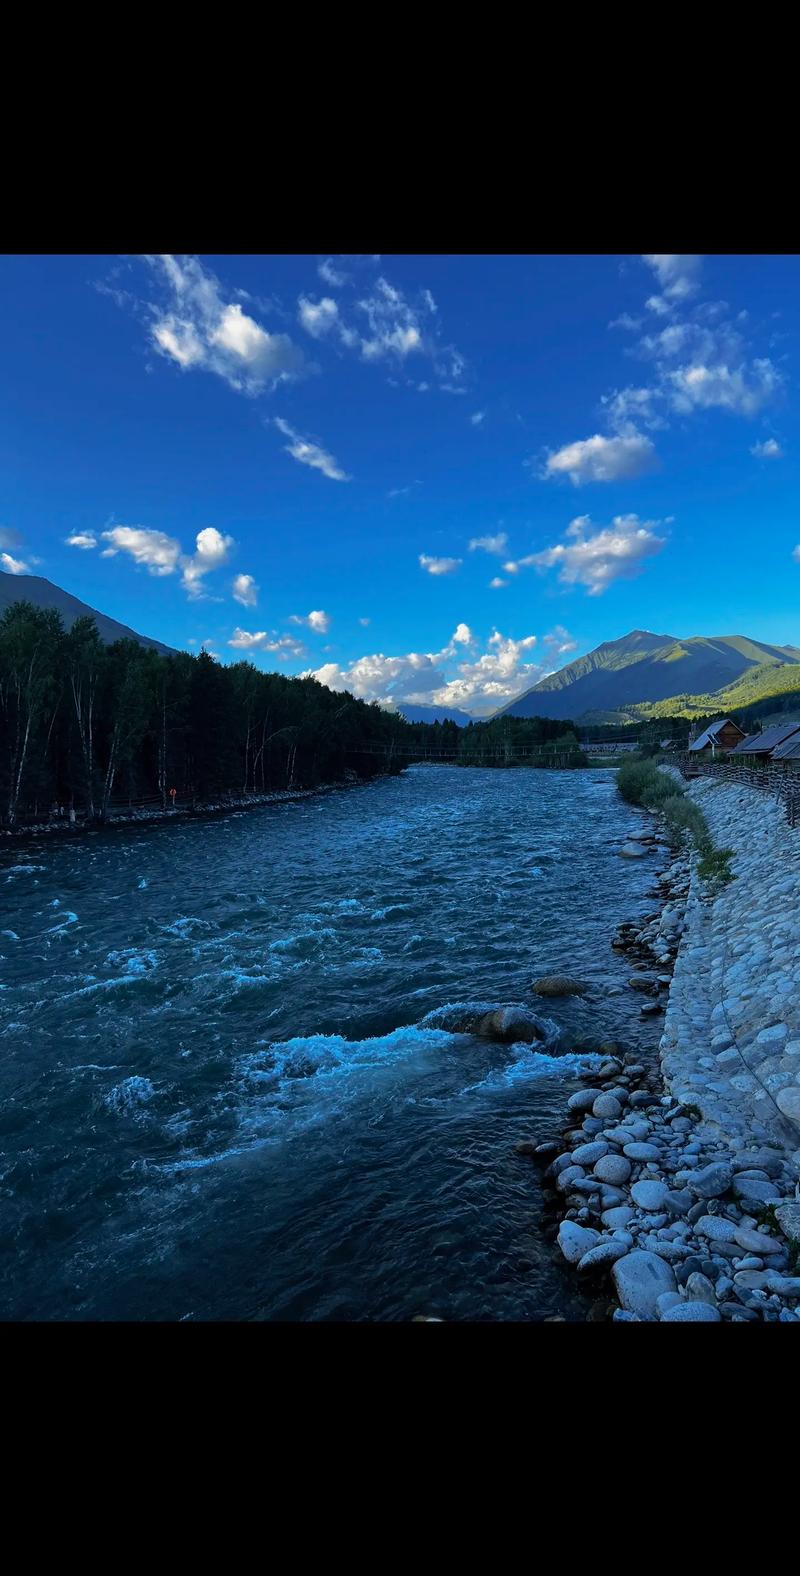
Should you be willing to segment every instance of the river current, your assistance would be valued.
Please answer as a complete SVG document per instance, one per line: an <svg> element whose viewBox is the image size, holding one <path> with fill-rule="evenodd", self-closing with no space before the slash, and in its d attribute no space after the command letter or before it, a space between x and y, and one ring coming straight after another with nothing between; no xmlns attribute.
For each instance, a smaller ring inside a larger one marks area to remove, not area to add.
<svg viewBox="0 0 800 1576"><path fill-rule="evenodd" d="M406 1320L423 1313L451 1320L585 1318L586 1305L540 1230L539 1172L513 1152L516 1140L550 1137L576 1080L574 1043L587 1036L655 1043L659 1030L641 1019L625 961L609 947L616 923L650 911L655 859L620 859L619 847L644 819L618 799L614 771L478 770L422 765L395 778L258 809L170 825L3 842L0 863L0 1318L30 1320ZM553 1024L546 1045L505 1045L449 1029L463 1006L523 1004ZM529 982L552 970L576 974L591 987L585 998L538 1003Z"/></svg>

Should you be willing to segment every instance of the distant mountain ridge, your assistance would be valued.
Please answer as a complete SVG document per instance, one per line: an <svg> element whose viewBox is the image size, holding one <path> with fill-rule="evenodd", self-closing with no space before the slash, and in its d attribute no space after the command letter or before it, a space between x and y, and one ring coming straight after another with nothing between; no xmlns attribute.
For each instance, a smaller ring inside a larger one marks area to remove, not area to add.
<svg viewBox="0 0 800 1576"><path fill-rule="evenodd" d="M459 726L465 726L480 719L458 708L420 704L416 705L398 701L396 709L409 723L429 723L449 721L453 721Z"/></svg>
<svg viewBox="0 0 800 1576"><path fill-rule="evenodd" d="M778 693L795 686L789 669L800 666L800 647L777 646L740 636L691 637L684 639L637 629L618 640L607 642L542 680L499 710L495 715L538 716L587 722L627 722L674 711L691 714L718 709L714 698L738 690L756 700L771 693L770 684ZM800 692L800 670L796 687Z"/></svg>
<svg viewBox="0 0 800 1576"><path fill-rule="evenodd" d="M174 650L158 640L140 634L93 608L43 577L26 575L12 575L2 570L0 574L0 615L16 601L28 601L38 608L57 610L61 615L65 628L69 629L78 617L87 616L94 618L99 633L103 641L110 644L120 639L131 639L164 655L174 655Z"/></svg>

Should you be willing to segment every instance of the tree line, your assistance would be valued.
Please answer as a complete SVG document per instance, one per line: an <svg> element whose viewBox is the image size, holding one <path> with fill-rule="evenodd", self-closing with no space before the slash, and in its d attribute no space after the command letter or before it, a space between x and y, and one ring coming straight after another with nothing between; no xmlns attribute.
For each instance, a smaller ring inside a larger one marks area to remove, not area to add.
<svg viewBox="0 0 800 1576"><path fill-rule="evenodd" d="M587 757L581 749L574 724L568 721L537 717L524 718L506 715L484 722L475 722L462 727L451 721L409 725L410 736L423 753L428 752L434 759L439 752L451 754L456 764L467 766L501 767L506 766L556 766L567 769L588 764Z"/></svg>
<svg viewBox="0 0 800 1576"><path fill-rule="evenodd" d="M56 807L102 821L115 801L153 799L166 808L171 802L200 804L222 794L249 794L342 780L349 771L364 779L398 767L391 761L391 743L405 736L407 725L400 717L346 694L334 693L314 680L261 672L246 660L224 668L207 653L163 655L130 639L104 644L91 617L78 618L67 632L58 613L21 601L11 604L0 621L0 817L6 825L47 815Z"/></svg>

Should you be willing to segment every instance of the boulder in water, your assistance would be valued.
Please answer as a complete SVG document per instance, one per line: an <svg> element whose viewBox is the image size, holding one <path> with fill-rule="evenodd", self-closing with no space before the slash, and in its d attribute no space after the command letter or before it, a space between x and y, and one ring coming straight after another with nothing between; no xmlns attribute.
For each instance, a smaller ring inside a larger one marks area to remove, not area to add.
<svg viewBox="0 0 800 1576"><path fill-rule="evenodd" d="M502 1006L485 1003L450 1003L429 1013L422 1020L423 1027L440 1029L452 1034L478 1035L509 1044L553 1041L558 1035L555 1024L539 1018L530 1010L520 1006Z"/></svg>
<svg viewBox="0 0 800 1576"><path fill-rule="evenodd" d="M520 1008L506 1007L492 1010L479 1019L472 1032L506 1043L528 1043L545 1041L549 1034L544 1024L533 1015Z"/></svg>
<svg viewBox="0 0 800 1576"><path fill-rule="evenodd" d="M557 997L584 994L586 987L582 982L568 975L556 974L543 976L532 983L532 990L540 996L549 997Z"/></svg>

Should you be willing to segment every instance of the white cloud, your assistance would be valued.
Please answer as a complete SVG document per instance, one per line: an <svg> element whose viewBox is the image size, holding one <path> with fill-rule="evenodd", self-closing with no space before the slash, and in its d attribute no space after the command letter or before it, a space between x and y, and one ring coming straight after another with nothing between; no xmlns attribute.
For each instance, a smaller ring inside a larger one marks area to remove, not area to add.
<svg viewBox="0 0 800 1576"><path fill-rule="evenodd" d="M566 541L532 555L529 561L539 569L558 568L560 582L567 585L584 585L590 595L600 595L617 579L635 577L640 573L645 560L663 550L666 539L655 535L660 522L652 521L641 522L636 514L614 517L610 527L593 528L589 516L581 516L572 521L565 533Z"/></svg>
<svg viewBox="0 0 800 1576"><path fill-rule="evenodd" d="M151 339L158 352L184 370L204 370L220 376L235 390L253 397L309 370L302 352L286 334L271 334L243 311L239 301L225 302L219 280L194 257L177 258L167 254L144 258L165 290L166 302L150 303Z"/></svg>
<svg viewBox="0 0 800 1576"><path fill-rule="evenodd" d="M768 358L754 360L749 369L744 365L732 369L724 364L711 365L693 364L681 367L669 373L674 407L681 412L688 412L696 408L720 407L747 416L755 415L783 383L783 377Z"/></svg>
<svg viewBox="0 0 800 1576"><path fill-rule="evenodd" d="M556 625L553 630L547 633L543 638L543 643L553 657L568 654L577 649L578 643L564 626Z"/></svg>
<svg viewBox="0 0 800 1576"><path fill-rule="evenodd" d="M607 437L597 434L587 439L569 444L548 456L544 471L546 478L567 475L576 487L592 482L608 482L635 478L651 468L656 460L652 441L641 433L632 433L626 436Z"/></svg>
<svg viewBox="0 0 800 1576"><path fill-rule="evenodd" d="M195 553L190 556L183 553L179 542L162 531L147 528L118 525L102 532L102 538L110 544L101 555L111 559L121 552L130 556L135 563L146 568L150 574L161 577L169 576L180 568L182 586L193 600L202 595L201 582L204 576L225 563L235 545L234 538L220 533L215 527L207 527L197 533Z"/></svg>
<svg viewBox="0 0 800 1576"><path fill-rule="evenodd" d="M365 627L369 626L370 622L370 617L359 617L359 624Z"/></svg>
<svg viewBox="0 0 800 1576"><path fill-rule="evenodd" d="M420 566L433 576L442 576L456 571L461 564L462 560L458 558L440 557L431 556L426 554L419 554L419 560Z"/></svg>
<svg viewBox="0 0 800 1576"><path fill-rule="evenodd" d="M299 296L298 315L303 328L316 340L332 338L367 362L375 364L388 363L397 375L388 380L395 388L405 383L421 392L429 388L429 383L403 376L408 357L424 356L432 363L439 388L447 392L466 393L460 383L466 365L463 355L452 345L442 345L439 324L439 308L428 288L407 294L380 274L360 298L352 301L345 314L342 302L329 295L316 299L306 294ZM332 288L339 289L352 281L352 275L340 266L340 260L328 258L318 264L318 274ZM357 267L380 261L378 255L342 259Z"/></svg>
<svg viewBox="0 0 800 1576"><path fill-rule="evenodd" d="M281 636L274 632L249 632L237 627L228 642L229 647L252 651L259 651L277 654L284 661L290 658L298 658L304 654L305 649L302 643L287 635Z"/></svg>
<svg viewBox="0 0 800 1576"><path fill-rule="evenodd" d="M329 297L323 297L316 302L302 295L298 303L299 308L298 315L302 327L313 337L319 339L325 337L339 322L339 313L337 303Z"/></svg>
<svg viewBox="0 0 800 1576"><path fill-rule="evenodd" d="M547 668L532 661L537 641L533 634L516 641L494 631L483 654L469 661L464 652L474 638L466 625L459 625L445 648L438 653L410 653L399 656L389 656L379 653L361 657L347 668L331 662L313 671L313 677L336 691L348 690L358 697L395 707L403 703L450 705L473 710L477 714L489 713L545 675Z"/></svg>
<svg viewBox="0 0 800 1576"><path fill-rule="evenodd" d="M508 549L508 533L502 532L495 535L488 535L470 539L469 544L469 551L479 550L500 556Z"/></svg>
<svg viewBox="0 0 800 1576"><path fill-rule="evenodd" d="M197 533L195 554L191 557L182 556L180 562L182 570L182 585L192 599L202 595L201 581L204 576L227 562L231 551L236 545L233 538L223 534L213 527L207 527Z"/></svg>
<svg viewBox="0 0 800 1576"><path fill-rule="evenodd" d="M778 441L773 438L770 438L762 442L756 442L750 449L751 454L759 458L778 458L783 457L783 451Z"/></svg>
<svg viewBox="0 0 800 1576"><path fill-rule="evenodd" d="M284 448L298 462L320 471L331 480L348 481L352 479L340 466L334 457L320 445L300 435L283 418L274 418L274 424L290 441Z"/></svg>
<svg viewBox="0 0 800 1576"><path fill-rule="evenodd" d="M242 573L235 577L232 584L232 592L234 599L245 606L252 607L257 604L259 588L251 575Z"/></svg>
<svg viewBox="0 0 800 1576"><path fill-rule="evenodd" d="M296 624L305 626L317 633L327 633L331 622L330 614L317 609L304 616L291 615L290 621Z"/></svg>
<svg viewBox="0 0 800 1576"><path fill-rule="evenodd" d="M66 539L66 545L85 550L89 550L97 547L97 540L96 535L92 532L75 532Z"/></svg>
<svg viewBox="0 0 800 1576"><path fill-rule="evenodd" d="M660 399L660 391L654 388L629 386L601 398L601 406L605 409L609 424L619 436L636 437L640 426L656 429L668 425L663 418L654 408L654 403Z"/></svg>
<svg viewBox="0 0 800 1576"><path fill-rule="evenodd" d="M486 413L485 411L479 411L472 414L469 419L471 424L474 426L478 426L484 421Z"/></svg>
<svg viewBox="0 0 800 1576"><path fill-rule="evenodd" d="M5 571L13 575L20 575L29 573L30 569L30 565L22 560L14 558L10 553L3 551L0 555L0 563Z"/></svg>
<svg viewBox="0 0 800 1576"><path fill-rule="evenodd" d="M655 273L661 288L662 298L670 302L684 301L699 289L699 276L702 264L702 256L697 254L643 254L643 261L650 266Z"/></svg>
<svg viewBox="0 0 800 1576"><path fill-rule="evenodd" d="M112 545L103 550L102 556L109 558L116 556L120 552L125 552L138 564L147 568L149 573L158 576L166 576L175 572L181 558L181 549L178 541L159 530L119 525L103 532L101 537Z"/></svg>
<svg viewBox="0 0 800 1576"><path fill-rule="evenodd" d="M403 293L381 276L376 281L373 294L358 302L359 309L367 317L368 333L360 340L361 355L368 360L381 359L388 356L404 360L410 353L423 351L422 313L412 306ZM430 311L430 306L424 301L424 310Z"/></svg>
<svg viewBox="0 0 800 1576"><path fill-rule="evenodd" d="M636 347L636 354L655 363L656 384L648 390L625 390L605 401L611 418L635 417L650 427L664 424L659 419L653 420L653 402L659 401L682 415L698 409L720 408L751 418L780 391L785 379L769 358L750 358L741 329L748 316L740 312L732 322L726 302L700 302L688 316L673 319L660 332L643 336ZM647 303L657 311L672 317L675 301L682 302L689 291L668 301L659 297ZM642 401L639 411L634 408L636 398ZM619 402L628 400L627 411Z"/></svg>
<svg viewBox="0 0 800 1576"><path fill-rule="evenodd" d="M333 288L340 288L348 282L349 278L348 274L336 268L332 259L328 258L318 265L318 275Z"/></svg>
<svg viewBox="0 0 800 1576"><path fill-rule="evenodd" d="M622 329L630 331L638 331L642 325L642 319L634 317L624 311L619 317L611 321L608 325L609 329Z"/></svg>
<svg viewBox="0 0 800 1576"><path fill-rule="evenodd" d="M794 548L792 555L796 561L800 562L800 544Z"/></svg>
<svg viewBox="0 0 800 1576"><path fill-rule="evenodd" d="M489 583L490 588L494 589L501 588L507 585L507 581L496 575Z"/></svg>

